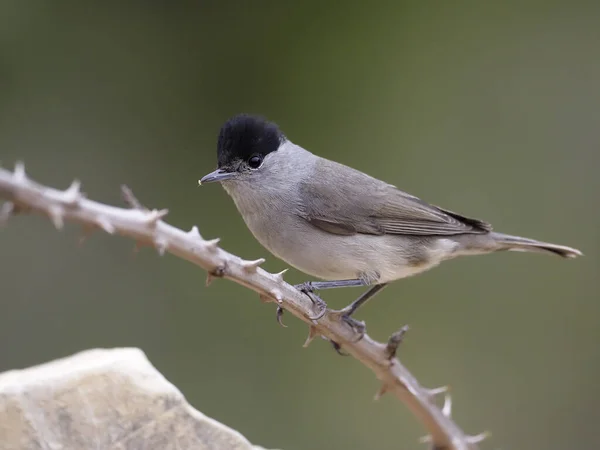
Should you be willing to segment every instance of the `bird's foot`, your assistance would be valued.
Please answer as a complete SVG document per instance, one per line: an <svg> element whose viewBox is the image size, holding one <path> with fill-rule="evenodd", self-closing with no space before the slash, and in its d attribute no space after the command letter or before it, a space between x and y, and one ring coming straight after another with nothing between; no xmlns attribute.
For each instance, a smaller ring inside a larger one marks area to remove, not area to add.
<svg viewBox="0 0 600 450"><path fill-rule="evenodd" d="M354 311L354 309L350 307L347 307L340 310L330 311L330 314L335 317L347 324L358 336L354 342L358 342L362 339L364 335L366 330L366 326L364 322L352 318L351 315Z"/></svg>
<svg viewBox="0 0 600 450"><path fill-rule="evenodd" d="M311 317L307 317L311 320L317 321L322 318L325 314L327 310L327 306L326 302L322 300L319 296L314 293L315 290L311 282L306 282L293 286L298 290L308 296L312 302L317 308L318 312L315 316Z"/></svg>
<svg viewBox="0 0 600 450"><path fill-rule="evenodd" d="M287 328L287 325L284 324L282 320L282 317L284 313L284 309L279 305L277 307L276 313L276 317L278 324L282 327Z"/></svg>
<svg viewBox="0 0 600 450"><path fill-rule="evenodd" d="M310 292L310 293L314 293L315 289L312 283L313 282L308 281L293 286L301 292L306 294Z"/></svg>

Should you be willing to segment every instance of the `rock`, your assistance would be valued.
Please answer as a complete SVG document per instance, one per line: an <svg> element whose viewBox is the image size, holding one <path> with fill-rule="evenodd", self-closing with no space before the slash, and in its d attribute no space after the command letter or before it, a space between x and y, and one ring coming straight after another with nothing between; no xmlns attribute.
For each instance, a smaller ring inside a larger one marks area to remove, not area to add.
<svg viewBox="0 0 600 450"><path fill-rule="evenodd" d="M0 374L0 450L33 450L37 449L152 450L186 449L203 450L260 450L238 432L202 414L187 403L181 392L153 367L141 350L133 348L88 350L65 358L22 370L11 371Z"/></svg>

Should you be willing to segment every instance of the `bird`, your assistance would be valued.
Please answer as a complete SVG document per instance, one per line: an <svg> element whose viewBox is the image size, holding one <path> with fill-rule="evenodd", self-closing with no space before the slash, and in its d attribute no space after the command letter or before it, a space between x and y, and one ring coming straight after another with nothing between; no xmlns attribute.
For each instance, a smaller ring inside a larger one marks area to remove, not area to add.
<svg viewBox="0 0 600 450"><path fill-rule="evenodd" d="M327 305L314 292L324 289L359 286L367 286L367 290L351 304L335 313L362 337L366 325L352 317L357 309L394 281L428 271L442 262L461 256L485 254L501 251L517 251L551 253L566 258L581 257L582 252L574 248L496 232L488 222L462 215L429 203L394 186L351 167L319 156L292 142L275 123L259 115L243 113L231 117L221 126L217 141L217 169L198 180L200 185L218 181L232 199L250 232L270 253L302 272L318 279L295 286L318 304L320 313L315 319L323 316Z"/></svg>

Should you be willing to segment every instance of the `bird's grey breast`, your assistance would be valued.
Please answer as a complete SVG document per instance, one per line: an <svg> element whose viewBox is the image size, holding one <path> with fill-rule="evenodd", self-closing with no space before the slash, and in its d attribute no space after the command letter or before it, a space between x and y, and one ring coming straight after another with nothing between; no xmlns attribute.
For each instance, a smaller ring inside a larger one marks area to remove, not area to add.
<svg viewBox="0 0 600 450"><path fill-rule="evenodd" d="M294 265L289 256L298 251L301 244L303 228L309 226L298 218L297 212L301 206L301 201L299 188L301 180L311 176L317 157L311 153L289 142L281 147L278 151L268 155L261 170L243 180L225 184L224 187L233 199L248 228L259 242L275 255Z"/></svg>

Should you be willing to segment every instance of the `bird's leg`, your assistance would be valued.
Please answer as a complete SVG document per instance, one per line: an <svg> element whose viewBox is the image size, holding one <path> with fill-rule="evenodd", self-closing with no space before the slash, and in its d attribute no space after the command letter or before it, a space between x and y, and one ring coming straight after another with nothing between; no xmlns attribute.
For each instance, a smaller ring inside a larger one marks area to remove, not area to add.
<svg viewBox="0 0 600 450"><path fill-rule="evenodd" d="M327 307L326 303L318 296L313 292L316 290L329 289L347 287L355 287L369 285L369 281L360 278L355 279L324 281L307 282L294 286L299 290L307 295L313 303L319 306L320 311L317 317L310 319L315 320L320 319L325 314ZM359 336L357 342L364 336L365 330L365 323L354 319L350 316L355 313L357 309L373 297L387 285L387 283L375 284L348 306L338 311L330 311L334 315L339 316L341 320L348 324ZM331 341L334 348L339 354L344 355L341 351L341 347L337 342Z"/></svg>
<svg viewBox="0 0 600 450"><path fill-rule="evenodd" d="M346 280L320 281L310 281L295 285L297 289L305 293L308 291L313 292L316 290L320 290L336 288L349 287L354 287L363 286L367 284L364 280L360 279L348 279Z"/></svg>
<svg viewBox="0 0 600 450"><path fill-rule="evenodd" d="M297 288L297 289L308 296L314 304L318 306L320 312L314 317L310 317L311 320L317 320L323 317L327 309L327 305L319 296L314 293L315 290L329 289L334 288L349 287L362 286L366 284L362 279L350 279L348 280L322 281L306 282L294 286Z"/></svg>
<svg viewBox="0 0 600 450"><path fill-rule="evenodd" d="M355 313L357 309L373 297L387 286L387 282L386 283L378 284L371 287L347 307L337 311L332 311L331 313L338 316L354 330L359 334L358 342L363 336L366 328L364 322L353 319L351 315Z"/></svg>

